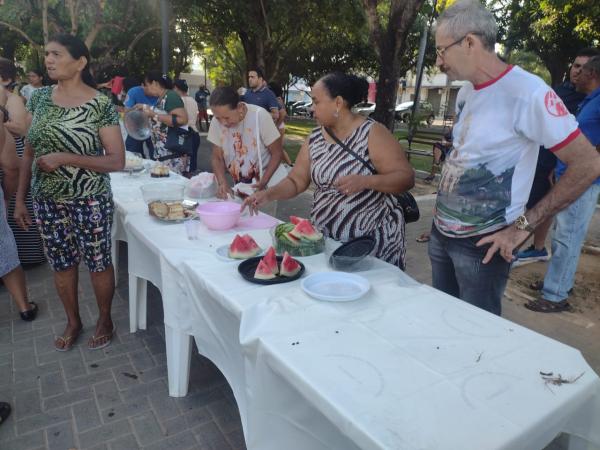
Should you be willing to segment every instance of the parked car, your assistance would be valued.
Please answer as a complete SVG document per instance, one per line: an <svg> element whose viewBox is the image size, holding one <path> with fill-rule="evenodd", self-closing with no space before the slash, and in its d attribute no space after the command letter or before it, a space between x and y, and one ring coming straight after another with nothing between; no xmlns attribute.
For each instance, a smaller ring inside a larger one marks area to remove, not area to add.
<svg viewBox="0 0 600 450"><path fill-rule="evenodd" d="M431 103L425 101L421 101L420 104L419 109L417 113L419 122L426 122L428 126L431 126L435 118L435 115ZM414 101L409 101L396 105L395 112L395 119L409 124L412 112Z"/></svg>
<svg viewBox="0 0 600 450"><path fill-rule="evenodd" d="M309 118L313 118L312 104L312 100L305 102L298 102L299 104L293 107L292 110L293 115L297 115L302 116Z"/></svg>
<svg viewBox="0 0 600 450"><path fill-rule="evenodd" d="M374 112L376 107L376 103L366 102L362 102L357 104L352 108L352 112L362 115L366 117L370 117Z"/></svg>

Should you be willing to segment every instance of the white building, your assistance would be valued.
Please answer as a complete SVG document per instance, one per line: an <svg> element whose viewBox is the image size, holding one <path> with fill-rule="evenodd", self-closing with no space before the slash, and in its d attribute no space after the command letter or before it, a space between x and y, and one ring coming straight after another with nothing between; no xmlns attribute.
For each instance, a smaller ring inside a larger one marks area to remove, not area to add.
<svg viewBox="0 0 600 450"><path fill-rule="evenodd" d="M466 82L462 81L449 81L447 75L436 70L430 73L424 72L421 85L420 100L430 102L437 117L454 116L456 97L459 89ZM408 71L405 78L405 83L400 83L398 94L398 103L407 102L414 99L416 79L415 73Z"/></svg>

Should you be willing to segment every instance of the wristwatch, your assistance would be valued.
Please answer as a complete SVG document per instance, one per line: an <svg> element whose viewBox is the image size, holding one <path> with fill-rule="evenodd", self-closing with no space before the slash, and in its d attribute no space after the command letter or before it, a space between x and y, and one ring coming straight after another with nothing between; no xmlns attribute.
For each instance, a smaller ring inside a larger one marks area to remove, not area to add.
<svg viewBox="0 0 600 450"><path fill-rule="evenodd" d="M524 230L532 233L536 230L529 223L525 215L522 215L518 216L514 223L515 227L519 230Z"/></svg>

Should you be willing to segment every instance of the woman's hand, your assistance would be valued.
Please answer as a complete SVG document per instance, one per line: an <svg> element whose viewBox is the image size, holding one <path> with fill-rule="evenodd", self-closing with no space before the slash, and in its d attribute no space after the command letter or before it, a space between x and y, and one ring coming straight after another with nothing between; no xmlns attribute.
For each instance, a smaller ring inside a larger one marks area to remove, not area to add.
<svg viewBox="0 0 600 450"><path fill-rule="evenodd" d="M18 226L27 231L32 223L31 217L24 202L17 200L15 204L15 207L13 215L16 222Z"/></svg>
<svg viewBox="0 0 600 450"><path fill-rule="evenodd" d="M41 156L36 159L36 164L39 169L45 172L52 172L64 165L66 165L65 157L65 153L60 152L50 154Z"/></svg>
<svg viewBox="0 0 600 450"><path fill-rule="evenodd" d="M229 196L233 197L234 195L232 190L227 183L223 183L218 185L218 188L216 194L217 198L227 200Z"/></svg>
<svg viewBox="0 0 600 450"><path fill-rule="evenodd" d="M268 194L266 190L261 190L255 192L255 193L246 198L242 204L241 211L244 211L245 208L248 207L251 215L258 215L258 207L267 203L270 201Z"/></svg>
<svg viewBox="0 0 600 450"><path fill-rule="evenodd" d="M341 193L348 196L355 194L364 190L368 188L368 176L362 175L353 174L338 178L334 183L334 187Z"/></svg>

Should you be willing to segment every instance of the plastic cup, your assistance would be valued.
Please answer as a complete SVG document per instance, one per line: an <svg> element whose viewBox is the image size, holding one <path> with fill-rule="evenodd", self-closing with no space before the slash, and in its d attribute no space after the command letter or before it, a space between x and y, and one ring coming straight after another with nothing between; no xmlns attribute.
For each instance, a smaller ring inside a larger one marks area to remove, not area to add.
<svg viewBox="0 0 600 450"><path fill-rule="evenodd" d="M186 233L189 240L194 240L198 239L198 225L196 221L192 220L189 220L185 222L184 221L185 225Z"/></svg>

